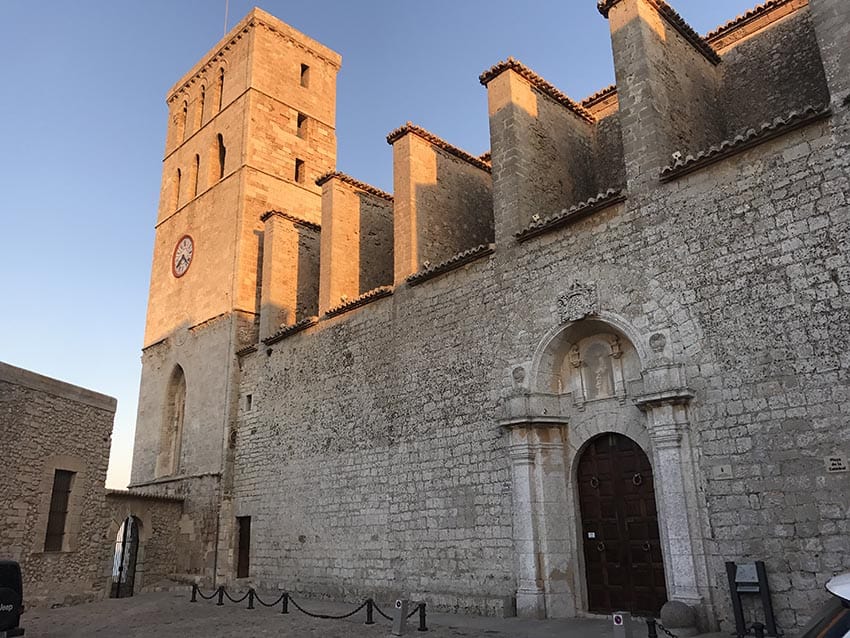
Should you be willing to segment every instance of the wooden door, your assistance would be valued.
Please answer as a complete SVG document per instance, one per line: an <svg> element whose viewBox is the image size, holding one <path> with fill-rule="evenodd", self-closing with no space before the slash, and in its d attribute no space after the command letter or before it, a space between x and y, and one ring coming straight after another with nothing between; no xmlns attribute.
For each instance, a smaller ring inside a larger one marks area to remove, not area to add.
<svg viewBox="0 0 850 638"><path fill-rule="evenodd" d="M607 433L592 439L580 457L577 475L589 611L608 614L616 610L657 616L667 597L658 526L652 470L646 455L636 443L621 434Z"/></svg>

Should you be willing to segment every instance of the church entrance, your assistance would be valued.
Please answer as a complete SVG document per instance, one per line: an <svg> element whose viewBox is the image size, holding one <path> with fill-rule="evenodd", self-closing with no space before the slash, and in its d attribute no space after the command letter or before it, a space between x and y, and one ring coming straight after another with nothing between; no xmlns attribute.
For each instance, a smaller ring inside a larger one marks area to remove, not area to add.
<svg viewBox="0 0 850 638"><path fill-rule="evenodd" d="M110 597L115 598L129 597L133 595L134 591L137 558L139 543L139 528L138 519L133 516L128 516L121 525L117 535L114 554L112 576L112 587Z"/></svg>
<svg viewBox="0 0 850 638"><path fill-rule="evenodd" d="M619 434L605 433L594 438L588 443L579 460L577 476L589 611L607 614L616 611L629 611L633 613L657 615L667 599L664 570L660 544L652 469L645 453L633 440Z"/></svg>

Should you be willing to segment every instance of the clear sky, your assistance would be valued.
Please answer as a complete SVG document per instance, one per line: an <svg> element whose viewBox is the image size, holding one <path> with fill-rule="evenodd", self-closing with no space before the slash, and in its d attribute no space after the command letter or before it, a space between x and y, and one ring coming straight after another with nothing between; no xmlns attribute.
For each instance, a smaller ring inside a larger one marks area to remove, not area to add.
<svg viewBox="0 0 850 638"><path fill-rule="evenodd" d="M0 5L0 55L5 69L0 91L0 343L0 360L116 397L119 401L107 485L124 488L129 477L151 256L166 125L165 92L224 36L225 0L1 0ZM477 82L480 72L512 55L577 100L614 82L607 21L597 13L594 0L298 0L266 0L261 7L343 55L337 95L338 169L387 191L392 190L391 151L384 138L389 131L409 120L476 155L489 149L485 89ZM672 0L672 4L701 34L751 8L755 0ZM233 27L255 4L247 0L230 0L228 26Z"/></svg>

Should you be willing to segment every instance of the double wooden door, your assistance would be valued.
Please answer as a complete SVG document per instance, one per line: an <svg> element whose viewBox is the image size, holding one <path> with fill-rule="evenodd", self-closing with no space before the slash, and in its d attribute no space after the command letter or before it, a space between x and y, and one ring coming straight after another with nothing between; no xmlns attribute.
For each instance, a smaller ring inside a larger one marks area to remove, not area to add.
<svg viewBox="0 0 850 638"><path fill-rule="evenodd" d="M646 455L634 441L620 434L608 433L591 440L579 460L577 479L582 523L582 533L589 611L607 614L616 611L629 611L633 613L657 615L667 599L664 570L659 536L652 470Z"/></svg>

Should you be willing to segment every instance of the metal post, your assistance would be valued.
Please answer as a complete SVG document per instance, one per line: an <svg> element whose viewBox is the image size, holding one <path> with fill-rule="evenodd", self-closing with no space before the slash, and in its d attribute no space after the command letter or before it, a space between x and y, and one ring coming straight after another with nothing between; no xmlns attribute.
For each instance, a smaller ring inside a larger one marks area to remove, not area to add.
<svg viewBox="0 0 850 638"><path fill-rule="evenodd" d="M216 604L218 606L223 606L224 602L223 603L224 591L224 586L220 586L218 589L218 600Z"/></svg>
<svg viewBox="0 0 850 638"><path fill-rule="evenodd" d="M418 631L423 632L428 630L426 623L426 603L422 601L419 605L419 624Z"/></svg>
<svg viewBox="0 0 850 638"><path fill-rule="evenodd" d="M770 592L768 584L765 563L762 561L755 561L756 569L759 582L761 600L765 616L767 634L774 637L779 635L777 630Z"/></svg>
<svg viewBox="0 0 850 638"><path fill-rule="evenodd" d="M288 608L289 597L288 593L284 592L282 599L282 605L281 614L287 614L289 613Z"/></svg>
<svg viewBox="0 0 850 638"><path fill-rule="evenodd" d="M655 619L650 618L646 620L648 633L648 638L658 638Z"/></svg>
<svg viewBox="0 0 850 638"><path fill-rule="evenodd" d="M392 635L397 636L403 636L406 632L406 623L409 600L405 599L398 599L395 603L395 612L393 620Z"/></svg>
<svg viewBox="0 0 850 638"><path fill-rule="evenodd" d="M192 592L190 602L197 602L197 592L198 588L197 584L193 583L192 586Z"/></svg>
<svg viewBox="0 0 850 638"><path fill-rule="evenodd" d="M614 638L632 638L632 620L630 612L618 611L612 615L613 633Z"/></svg>
<svg viewBox="0 0 850 638"><path fill-rule="evenodd" d="M253 588L250 588L248 594L248 605L247 609L252 611L255 607L254 606L254 601L255 593Z"/></svg>
<svg viewBox="0 0 850 638"><path fill-rule="evenodd" d="M764 638L765 634L764 632L765 626L763 623L756 622L752 625L752 629L756 638Z"/></svg>
<svg viewBox="0 0 850 638"><path fill-rule="evenodd" d="M374 624L373 613L373 608L374 604L372 599L370 597L366 602L366 608L367 616L365 624L369 625Z"/></svg>

